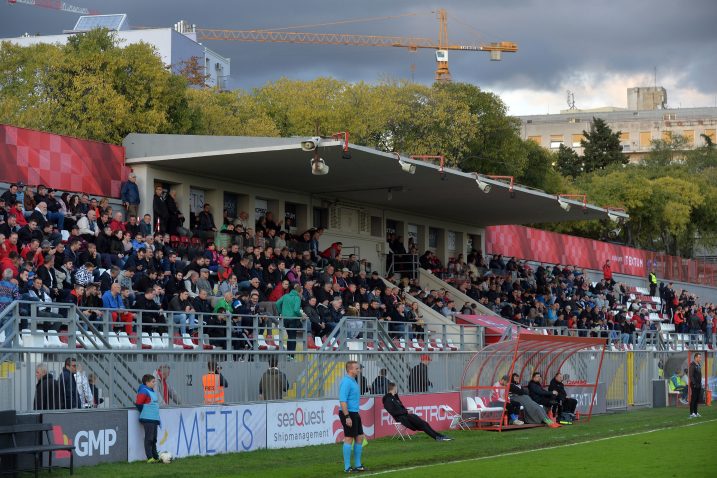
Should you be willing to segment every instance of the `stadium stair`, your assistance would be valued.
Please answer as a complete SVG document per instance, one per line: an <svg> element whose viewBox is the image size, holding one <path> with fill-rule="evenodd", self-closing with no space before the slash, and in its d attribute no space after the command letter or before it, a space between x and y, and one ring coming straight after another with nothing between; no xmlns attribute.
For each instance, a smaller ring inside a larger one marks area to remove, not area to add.
<svg viewBox="0 0 717 478"><path fill-rule="evenodd" d="M426 330L430 332L429 335L433 338L441 337L444 325L448 337L452 338L454 343L458 342L458 338L460 335L460 327L455 324L451 319L444 316L438 312L427 306L421 301L409 295L405 295L405 299L408 304L418 303L419 309L423 315ZM477 349L477 344L473 341L467 340L466 345L469 350ZM396 285L383 278L386 287L396 287Z"/></svg>
<svg viewBox="0 0 717 478"><path fill-rule="evenodd" d="M492 310L484 306L465 294L461 292L456 288L436 276L430 272L420 267L419 272L419 283L423 289L427 288L432 290L445 289L456 302L456 304L461 306L466 302L476 305L478 313L482 315L498 316Z"/></svg>

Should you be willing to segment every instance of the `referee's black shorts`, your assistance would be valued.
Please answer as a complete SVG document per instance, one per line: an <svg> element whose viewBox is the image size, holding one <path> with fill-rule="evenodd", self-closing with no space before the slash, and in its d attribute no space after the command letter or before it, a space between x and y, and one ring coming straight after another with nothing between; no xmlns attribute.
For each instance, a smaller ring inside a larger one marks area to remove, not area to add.
<svg viewBox="0 0 717 478"><path fill-rule="evenodd" d="M346 418L341 410L339 410L339 416L344 432L344 436L354 438L364 434L362 426L360 414L357 412L349 412L349 416L352 422L350 427L346 422Z"/></svg>

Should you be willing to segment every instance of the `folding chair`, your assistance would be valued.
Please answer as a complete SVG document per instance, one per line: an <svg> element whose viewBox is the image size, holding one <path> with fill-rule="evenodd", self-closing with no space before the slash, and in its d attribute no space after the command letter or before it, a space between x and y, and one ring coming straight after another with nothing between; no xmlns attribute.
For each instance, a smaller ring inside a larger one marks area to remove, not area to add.
<svg viewBox="0 0 717 478"><path fill-rule="evenodd" d="M412 435L409 431L409 429L399 422L393 420L393 424L395 428L395 432L392 437L392 440L399 436L404 442L407 436L409 440L412 440Z"/></svg>
<svg viewBox="0 0 717 478"><path fill-rule="evenodd" d="M439 408L445 412L447 418L451 420L450 429L455 429L468 430L470 427L470 423L463 419L461 415L457 413L448 405L441 405Z"/></svg>

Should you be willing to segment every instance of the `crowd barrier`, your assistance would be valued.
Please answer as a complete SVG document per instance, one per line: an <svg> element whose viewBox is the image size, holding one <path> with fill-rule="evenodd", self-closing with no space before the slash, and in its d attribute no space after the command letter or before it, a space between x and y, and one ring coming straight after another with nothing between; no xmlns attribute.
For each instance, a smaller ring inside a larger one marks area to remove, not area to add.
<svg viewBox="0 0 717 478"><path fill-rule="evenodd" d="M238 403L218 406L182 406L161 408L162 423L158 436L158 449L177 457L198 456L252 451L265 448L276 449L335 443L341 441L343 437L338 415L338 401L335 393L320 399ZM79 467L101 463L135 461L145 459L143 448L143 432L139 424L137 411L130 408L109 410L97 409L40 412L33 415L20 415L27 419L38 417L44 422L53 424L53 441L74 444L76 448L75 462ZM627 410L631 406L651 406L653 397L651 386L661 370L667 380L674 371L687 367L688 352L656 353L643 351L623 353L606 351L600 381L593 404L593 413ZM402 395L402 401L409 409L427 421L437 430L446 430L451 426L453 411L461 411L460 391ZM380 396L363 396L360 407L364 430L369 440L392 435L395 431L392 419L383 408ZM707 388L713 390L717 387L716 353L708 350L705 354L703 373ZM589 408L592 386L587 389L578 382L567 383L567 392L578 400L578 409L585 411ZM62 464L70 458L66 452L57 452L52 460ZM592 352L582 352L585 361L591 360ZM574 365L573 376L577 377L578 365Z"/></svg>
<svg viewBox="0 0 717 478"><path fill-rule="evenodd" d="M337 399L325 400L271 402L160 409L160 418L162 423L158 431L158 450L170 452L174 457L204 456L225 453L247 452L265 448L277 449L336 443L343 441L343 431L338 417L339 403ZM143 445L144 432L138 420L138 411L131 409L118 410L84 410L42 413L41 422L53 424L53 441L76 445L75 466L87 466L106 463L146 460ZM428 422L437 431L450 429L453 415L452 410L459 410L460 393L456 392L408 395L400 397L407 408ZM370 440L394 435L395 431L393 420L383 408L380 398L366 397L361 399L360 412L366 437ZM56 452L52 462L62 466L69 462L69 452Z"/></svg>

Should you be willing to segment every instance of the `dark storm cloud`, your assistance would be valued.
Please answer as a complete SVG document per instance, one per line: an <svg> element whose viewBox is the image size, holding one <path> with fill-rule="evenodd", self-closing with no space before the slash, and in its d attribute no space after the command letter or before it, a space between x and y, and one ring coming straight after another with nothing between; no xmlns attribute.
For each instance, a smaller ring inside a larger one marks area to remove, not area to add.
<svg viewBox="0 0 717 478"><path fill-rule="evenodd" d="M704 95L717 94L714 78L717 74L717 34L713 23L717 16L717 3L713 0L689 0L678 2L663 0L612 0L588 2L572 0L495 0L491 1L461 0L442 3L449 13L449 36L451 43L468 44L504 40L517 41L519 53L505 54L503 62L491 62L485 53L451 52L449 58L454 79L504 91L514 89L556 90L567 76L582 72L605 76L625 74L650 74L656 66L661 74L681 74L683 86L694 88ZM72 4L94 8L106 13L127 13L133 25L165 27L183 19L204 27L239 29L270 28L417 12L424 15L358 24L343 24L307 29L311 31L437 37L437 20L429 13L438 6L429 1L300 1L294 0L238 1L116 0L96 1L68 0ZM411 78L411 64L415 64L415 81L431 83L435 67L434 54L430 49L411 54L404 49L225 42L207 42L207 46L232 60L232 83L238 87L251 88L283 76L305 79L326 75L348 80L376 81L382 77ZM25 6L2 3L0 7L0 36L9 37L29 33L51 34L73 27L75 15Z"/></svg>

